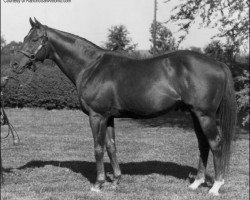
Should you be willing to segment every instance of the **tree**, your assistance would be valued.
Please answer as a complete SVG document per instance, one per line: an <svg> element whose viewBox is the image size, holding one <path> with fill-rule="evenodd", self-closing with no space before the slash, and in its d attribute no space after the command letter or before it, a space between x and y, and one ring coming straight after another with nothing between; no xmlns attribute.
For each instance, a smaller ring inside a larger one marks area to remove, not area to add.
<svg viewBox="0 0 250 200"><path fill-rule="evenodd" d="M238 105L238 110L241 111L245 111L245 116L243 117L242 124L244 126L248 123L249 123L249 89L249 71L245 70L242 75L235 78L237 82L239 82L243 84L243 88L236 92Z"/></svg>
<svg viewBox="0 0 250 200"><path fill-rule="evenodd" d="M239 71L243 72L238 68L241 68L240 65L246 63L247 59L244 58L247 56L239 56L237 58L234 51L228 44L224 44L218 40L214 40L204 48L204 53L209 56L214 58L219 61L226 63L232 70L233 74L239 74L238 71Z"/></svg>
<svg viewBox="0 0 250 200"><path fill-rule="evenodd" d="M12 56L15 50L19 49L23 43L19 42L12 41L8 44L5 43L3 47L1 45L1 65L9 64L11 60L12 58L13 60Z"/></svg>
<svg viewBox="0 0 250 200"><path fill-rule="evenodd" d="M224 62L225 62L225 53L223 48L223 44L218 40L215 40L213 41L204 48L204 53L209 56L214 58L219 61Z"/></svg>
<svg viewBox="0 0 250 200"><path fill-rule="evenodd" d="M172 32L160 22L156 22L156 35L155 48L156 54L162 54L167 52L168 51L174 50L178 49L178 45L176 44L175 39L173 36ZM150 48L150 53L153 54L154 49L153 51L154 33L154 23L152 23L150 28L150 32L151 36L150 41L152 44Z"/></svg>
<svg viewBox="0 0 250 200"><path fill-rule="evenodd" d="M201 48L200 47L192 46L188 48L190 49L190 50L195 52L202 53L203 53Z"/></svg>
<svg viewBox="0 0 250 200"><path fill-rule="evenodd" d="M1 35L1 50L6 44L6 40L3 38L5 37Z"/></svg>
<svg viewBox="0 0 250 200"><path fill-rule="evenodd" d="M109 29L108 30L108 40L105 44L105 48L109 49L108 50L124 52L128 53L135 50L137 45L132 43L132 40L129 36L128 38L129 33L127 29L124 25L116 25L118 26L113 26Z"/></svg>
<svg viewBox="0 0 250 200"><path fill-rule="evenodd" d="M248 44L249 34L249 0L213 0L215 1L207 0L181 0L179 4L173 8L169 21L173 22L177 22L180 28L180 31L183 31L183 34L180 39L183 40L185 36L189 31L191 24L197 23L199 19L198 16L203 20L199 23L200 27L219 27L219 34L216 36L218 37L227 39L227 44L232 47L234 53L238 53L241 45ZM166 3L171 1L173 0L167 0Z"/></svg>
<svg viewBox="0 0 250 200"><path fill-rule="evenodd" d="M5 44L3 48L2 49L1 53L5 54L9 54L13 53L14 50L16 50L20 48L22 44L22 42L11 41L9 44Z"/></svg>

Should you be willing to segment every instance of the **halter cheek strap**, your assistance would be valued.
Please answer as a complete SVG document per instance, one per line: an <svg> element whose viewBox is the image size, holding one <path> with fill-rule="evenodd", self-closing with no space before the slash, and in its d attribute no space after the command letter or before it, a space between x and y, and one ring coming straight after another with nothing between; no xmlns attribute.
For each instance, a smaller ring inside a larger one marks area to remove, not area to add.
<svg viewBox="0 0 250 200"><path fill-rule="evenodd" d="M35 56L43 46L44 45L40 44L34 53Z"/></svg>
<svg viewBox="0 0 250 200"><path fill-rule="evenodd" d="M35 65L34 61L35 61L36 58L39 51L43 48L45 48L45 52L44 59L45 59L47 52L46 46L45 46L48 40L47 34L45 30L44 33L42 37L43 37L43 40L42 40L40 45L38 47L34 52L35 53L26 52L28 51L19 50L18 52L22 53L23 54L27 57L29 58L33 65Z"/></svg>

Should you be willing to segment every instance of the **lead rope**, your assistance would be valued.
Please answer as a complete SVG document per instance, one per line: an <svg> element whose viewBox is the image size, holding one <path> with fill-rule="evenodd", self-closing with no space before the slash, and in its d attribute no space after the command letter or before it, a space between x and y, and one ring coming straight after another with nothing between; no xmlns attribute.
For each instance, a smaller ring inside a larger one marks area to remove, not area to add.
<svg viewBox="0 0 250 200"><path fill-rule="evenodd" d="M6 125L8 126L8 132L6 136L5 137L1 137L1 140L4 139L8 138L11 134L13 139L13 144L16 145L20 142L20 139L14 127L10 122L5 111L4 106L4 101L2 91L1 92L1 126Z"/></svg>

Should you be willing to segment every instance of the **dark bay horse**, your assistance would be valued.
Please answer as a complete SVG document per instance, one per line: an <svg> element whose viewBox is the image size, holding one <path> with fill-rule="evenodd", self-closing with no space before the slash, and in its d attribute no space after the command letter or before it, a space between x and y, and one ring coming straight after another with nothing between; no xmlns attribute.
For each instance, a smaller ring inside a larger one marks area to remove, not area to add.
<svg viewBox="0 0 250 200"><path fill-rule="evenodd" d="M128 117L135 118L147 118L159 116L166 113L173 107L183 103L190 112L193 119L195 132L197 136L200 153L198 171L195 181L190 185L190 189L196 189L204 182L209 150L212 150L215 172L215 181L209 193L217 195L220 188L224 183L225 174L229 165L230 149L234 131L236 118L236 103L232 77L229 68L224 64L207 57L201 54L189 51L177 51L149 59L138 60L116 53L105 50L78 36L50 28L35 20L30 19L31 29L25 38L21 50L16 55L12 66L16 72L20 73L27 68L35 68L35 63L47 59L53 60L77 88L82 111L88 115L94 139L94 149L97 171L97 178L92 190L99 191L105 181L105 176L103 159L105 146L114 172L114 185L120 181L121 171L117 161L114 126L114 118ZM218 115L221 127L217 130L216 121Z"/></svg>

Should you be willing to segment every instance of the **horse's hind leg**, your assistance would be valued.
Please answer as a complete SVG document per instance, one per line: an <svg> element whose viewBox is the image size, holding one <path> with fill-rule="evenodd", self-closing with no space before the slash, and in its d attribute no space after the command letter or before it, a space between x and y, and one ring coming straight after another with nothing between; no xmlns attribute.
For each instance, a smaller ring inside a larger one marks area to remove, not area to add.
<svg viewBox="0 0 250 200"><path fill-rule="evenodd" d="M0 185L2 185L4 180L3 179L3 173L2 160L1 153L0 156L0 168L1 166L0 173Z"/></svg>
<svg viewBox="0 0 250 200"><path fill-rule="evenodd" d="M197 117L194 113L191 112L191 115L193 120L194 128L198 141L198 145L200 153L199 160L198 169L197 174L195 180L189 187L189 188L194 190L198 188L201 184L205 182L205 178L207 162L209 153L209 144L207 139L203 132L199 121Z"/></svg>
<svg viewBox="0 0 250 200"><path fill-rule="evenodd" d="M218 190L219 192L220 187L224 184L224 180L225 168L222 157L222 141L223 139L219 132L217 128L216 123L215 113L210 115L199 112L195 114L198 118L203 132L207 138L210 146L210 148L213 154L214 167L215 173L215 181L212 187L208 192L214 195L219 195Z"/></svg>
<svg viewBox="0 0 250 200"><path fill-rule="evenodd" d="M113 169L114 177L114 182L113 180L114 187L119 183L121 176L121 171L117 160L116 151L115 135L114 124L114 118L110 118L108 121L107 125L106 142L106 147L108 155L110 159L111 164Z"/></svg>

